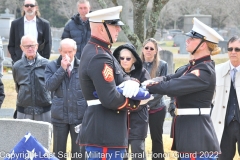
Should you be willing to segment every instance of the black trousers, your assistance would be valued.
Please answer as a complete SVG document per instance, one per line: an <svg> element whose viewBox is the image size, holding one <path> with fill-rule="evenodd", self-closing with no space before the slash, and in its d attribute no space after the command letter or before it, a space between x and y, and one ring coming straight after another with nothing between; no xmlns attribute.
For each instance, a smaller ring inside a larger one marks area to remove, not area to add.
<svg viewBox="0 0 240 160"><path fill-rule="evenodd" d="M149 114L149 123L150 133L152 141L152 159L157 160L164 160L164 149L162 137L163 131L163 125L166 113L166 107L164 107L161 111L151 114Z"/></svg>
<svg viewBox="0 0 240 160"><path fill-rule="evenodd" d="M56 157L60 159L61 160L65 160L68 158L70 158L72 160L78 160L82 159L83 153L80 153L80 149L78 144L76 144L76 139L78 134L75 132L75 128L73 127L77 126L72 124L57 123L53 123L53 152L55 153ZM70 133L71 139L71 155L70 153L66 153L67 140L68 136L69 132ZM69 157L66 157L67 156Z"/></svg>
<svg viewBox="0 0 240 160"><path fill-rule="evenodd" d="M128 140L128 144L127 153L129 153L129 147L131 147L131 153L136 153L135 156L132 157L130 156L132 159L133 160L146 160L145 145L145 139L131 139L133 140ZM125 159L124 157L124 160L128 160L129 158L129 157L128 155Z"/></svg>
<svg viewBox="0 0 240 160"><path fill-rule="evenodd" d="M240 123L237 121L231 121L229 125L227 126L225 126L222 137L220 147L222 152L223 153L219 155L219 160L233 160L234 157L236 152L236 142L238 146L238 153L240 156Z"/></svg>

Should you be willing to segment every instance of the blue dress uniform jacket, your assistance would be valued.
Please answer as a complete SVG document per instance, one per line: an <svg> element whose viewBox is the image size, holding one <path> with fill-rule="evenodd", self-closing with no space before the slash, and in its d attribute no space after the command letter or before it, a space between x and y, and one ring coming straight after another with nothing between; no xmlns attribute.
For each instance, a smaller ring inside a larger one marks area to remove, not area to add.
<svg viewBox="0 0 240 160"><path fill-rule="evenodd" d="M162 81L158 84L147 87L151 93L165 94L172 97L176 97L177 108L210 108L215 88L216 78L214 66L214 62L211 60L210 56L206 56L191 62L191 64L188 69L183 75L178 73L173 75L167 76L167 81ZM180 115L176 116L174 130L174 136L172 150L177 150L178 152L193 153L202 153L206 151L210 154L213 152L220 152L220 149L216 135L210 116L210 115L203 114L201 115Z"/></svg>
<svg viewBox="0 0 240 160"><path fill-rule="evenodd" d="M80 133L80 145L91 146L107 147L112 148L127 148L128 141L127 132L127 110L132 109L137 109L140 102L136 101L126 98L116 90L116 86L120 84L124 81L131 78L121 69L121 67L117 61L113 56L110 50L111 44L108 43L96 38L97 37L91 37L89 41L83 50L79 68L79 72L80 82L82 87L82 91L84 96L87 101L96 99L92 93L96 90L101 104L92 105L88 106L83 119L82 126Z"/></svg>
<svg viewBox="0 0 240 160"><path fill-rule="evenodd" d="M87 104L83 96L81 88L79 81L78 66L79 68L79 60L75 56L74 60L74 64L73 68L71 72L71 76L69 77L67 72L61 66L62 55L56 60L52 61L46 66L45 73L45 78L46 88L52 92L52 98L51 115L51 119L52 123L78 124L82 123L82 118L83 120L84 113L87 107Z"/></svg>

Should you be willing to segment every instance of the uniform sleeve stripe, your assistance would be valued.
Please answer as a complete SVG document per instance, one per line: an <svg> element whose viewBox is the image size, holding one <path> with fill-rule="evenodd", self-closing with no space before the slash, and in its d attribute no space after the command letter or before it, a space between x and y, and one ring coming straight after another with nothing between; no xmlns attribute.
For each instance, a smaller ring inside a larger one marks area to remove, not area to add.
<svg viewBox="0 0 240 160"><path fill-rule="evenodd" d="M124 108L127 104L129 100L127 97L126 100L124 104L121 106L117 108L120 109Z"/></svg>

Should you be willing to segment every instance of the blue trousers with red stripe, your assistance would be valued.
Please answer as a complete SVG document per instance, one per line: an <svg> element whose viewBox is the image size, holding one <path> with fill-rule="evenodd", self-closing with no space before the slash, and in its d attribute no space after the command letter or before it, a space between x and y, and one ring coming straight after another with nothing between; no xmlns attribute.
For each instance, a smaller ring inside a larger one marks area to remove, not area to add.
<svg viewBox="0 0 240 160"><path fill-rule="evenodd" d="M85 148L87 153L86 156L87 160L123 160L124 157L126 152L126 149L122 148L114 148L100 147L86 146L86 148Z"/></svg>

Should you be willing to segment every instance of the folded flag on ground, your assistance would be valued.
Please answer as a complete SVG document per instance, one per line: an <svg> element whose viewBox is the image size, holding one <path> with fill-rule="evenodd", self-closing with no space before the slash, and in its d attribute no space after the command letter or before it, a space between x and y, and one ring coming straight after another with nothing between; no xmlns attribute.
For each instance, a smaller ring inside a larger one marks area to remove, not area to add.
<svg viewBox="0 0 240 160"><path fill-rule="evenodd" d="M142 100L149 99L151 97L150 93L146 90L140 87L138 92L136 96L131 97L131 99L136 100ZM118 86L115 88L119 91L118 92L122 94L123 92L123 88L122 88ZM96 90L95 92L94 90L93 94L97 99L98 97Z"/></svg>
<svg viewBox="0 0 240 160"><path fill-rule="evenodd" d="M59 159L55 157L54 154L51 153L41 144L30 134L32 133L27 133L13 149L9 154L6 154L4 160L57 160Z"/></svg>

